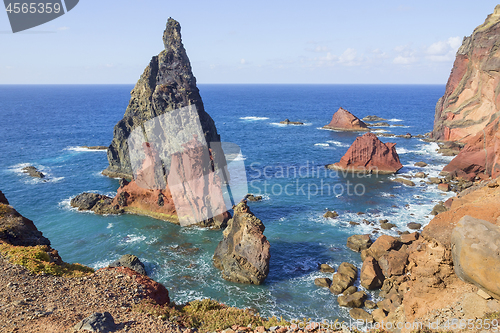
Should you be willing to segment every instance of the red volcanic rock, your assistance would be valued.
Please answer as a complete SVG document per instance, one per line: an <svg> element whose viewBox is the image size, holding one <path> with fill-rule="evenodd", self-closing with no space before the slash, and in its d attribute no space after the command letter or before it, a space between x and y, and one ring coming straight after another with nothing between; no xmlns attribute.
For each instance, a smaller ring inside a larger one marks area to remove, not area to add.
<svg viewBox="0 0 500 333"><path fill-rule="evenodd" d="M329 129L339 130L346 131L369 131L368 127L365 123L355 116L348 111L341 107L334 113L331 122L327 125L322 128Z"/></svg>
<svg viewBox="0 0 500 333"><path fill-rule="evenodd" d="M452 174L457 177L461 177L465 179L470 179L472 174L484 174L488 176L495 177L500 176L500 143L499 118L492 122L482 131L470 138L466 139L468 143L461 151L443 170Z"/></svg>
<svg viewBox="0 0 500 333"><path fill-rule="evenodd" d="M137 283L143 286L145 296L153 300L158 304L161 305L170 303L169 294L167 289L161 284L153 280L147 276L140 274L133 270L125 267L117 267L111 268L107 267L100 270L113 270L117 272L128 276L134 278Z"/></svg>
<svg viewBox="0 0 500 333"><path fill-rule="evenodd" d="M462 45L457 52L456 59L443 97L437 102L433 134L433 138L440 140L461 141L467 143L464 148L444 170L464 179L470 179L472 175L477 175L481 178L494 177L500 174L499 154L500 146L500 136L498 132L498 125L500 114L500 89L500 50L497 46L500 42L500 5L498 5L493 14L489 15L484 23L476 28L470 37L465 38Z"/></svg>
<svg viewBox="0 0 500 333"><path fill-rule="evenodd" d="M396 143L384 143L379 140L375 134L367 133L362 136L358 137L338 163L331 164L326 166L327 168L357 172L365 172L383 174L392 174L397 172L402 166L395 148Z"/></svg>

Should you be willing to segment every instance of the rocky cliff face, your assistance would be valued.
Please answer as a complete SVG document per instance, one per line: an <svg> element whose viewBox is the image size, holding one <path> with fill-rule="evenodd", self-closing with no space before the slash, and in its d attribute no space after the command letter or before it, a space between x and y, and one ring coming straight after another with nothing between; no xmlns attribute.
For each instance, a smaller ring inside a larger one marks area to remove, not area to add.
<svg viewBox="0 0 500 333"><path fill-rule="evenodd" d="M181 28L179 23L170 17L163 35L164 50L158 55L153 57L141 76L131 93L131 98L123 118L115 125L113 140L108 149L108 155L109 167L102 173L111 177L121 177L131 179L133 174L129 153L128 139L133 129L143 126L145 122L158 116L177 109L191 105L196 107L205 140L210 148L210 143L220 141L214 122L210 116L205 112L203 103L196 84L196 80L192 72L190 63L181 39Z"/></svg>
<svg viewBox="0 0 500 333"><path fill-rule="evenodd" d="M329 129L347 131L369 131L368 127L365 123L355 116L348 111L341 107L333 114L331 122L327 125L322 128Z"/></svg>
<svg viewBox="0 0 500 333"><path fill-rule="evenodd" d="M331 164L326 166L328 168L342 170L346 170L354 172L359 172L383 174L390 174L395 173L402 168L394 143L383 143L372 133L367 133L362 136L357 138L345 154L338 163Z"/></svg>
<svg viewBox="0 0 500 333"><path fill-rule="evenodd" d="M498 133L498 125L500 113L500 5L498 5L493 14L489 15L484 23L476 28L470 37L465 37L462 45L457 52L456 59L443 96L437 103L433 133L434 139L443 140L461 141L468 144L465 148L445 170L449 172L457 172L459 177L468 173L483 174L495 177L500 173L500 166L498 162L498 153L500 145L500 137Z"/></svg>
<svg viewBox="0 0 500 333"><path fill-rule="evenodd" d="M244 201L234 207L234 217L228 222L228 226L223 233L223 240L218 244L213 257L214 266L222 271L222 277L227 280L234 282L253 284L261 284L266 278L269 271L270 249L270 245L263 233L265 228L262 222L251 213L249 208Z"/></svg>

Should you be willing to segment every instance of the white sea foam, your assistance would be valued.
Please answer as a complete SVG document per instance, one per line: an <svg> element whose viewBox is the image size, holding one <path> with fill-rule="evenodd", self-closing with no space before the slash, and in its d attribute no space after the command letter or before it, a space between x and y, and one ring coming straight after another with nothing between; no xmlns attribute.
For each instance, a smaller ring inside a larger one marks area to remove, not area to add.
<svg viewBox="0 0 500 333"><path fill-rule="evenodd" d="M245 120L253 121L260 120L266 120L270 118L266 117L261 117L251 116L247 116L245 117L241 117L238 119Z"/></svg>
<svg viewBox="0 0 500 333"><path fill-rule="evenodd" d="M113 223L109 223L108 222L107 229L111 229L113 227Z"/></svg>
<svg viewBox="0 0 500 333"><path fill-rule="evenodd" d="M314 146L317 146L328 147L331 146L327 143L315 143Z"/></svg>
<svg viewBox="0 0 500 333"><path fill-rule="evenodd" d="M389 132L387 130L381 129L373 129L370 131L374 132L379 133Z"/></svg>
<svg viewBox="0 0 500 333"><path fill-rule="evenodd" d="M70 146L63 149L66 150L80 152L107 152L107 150L105 149L91 149L79 146Z"/></svg>
<svg viewBox="0 0 500 333"><path fill-rule="evenodd" d="M280 127L285 127L289 125L273 122L268 124L271 124L269 125Z"/></svg>
<svg viewBox="0 0 500 333"><path fill-rule="evenodd" d="M328 140L327 142L335 146L340 147L348 147L351 145L343 143L338 141L332 140Z"/></svg>
<svg viewBox="0 0 500 333"><path fill-rule="evenodd" d="M8 167L8 171L14 173L19 176L23 177L23 182L26 184L35 184L51 182L59 182L66 177L54 177L51 173L51 169L43 165L35 163L20 163L15 165ZM33 166L39 171L43 173L45 177L43 178L33 177L29 176L25 171L24 173L23 168L30 166Z"/></svg>
<svg viewBox="0 0 500 333"><path fill-rule="evenodd" d="M146 236L142 235L141 235L130 234L126 236L125 241L127 243L133 243L142 242L146 240Z"/></svg>
<svg viewBox="0 0 500 333"><path fill-rule="evenodd" d="M401 122L404 120L400 119L394 118L393 119L389 119L388 121L393 122Z"/></svg>

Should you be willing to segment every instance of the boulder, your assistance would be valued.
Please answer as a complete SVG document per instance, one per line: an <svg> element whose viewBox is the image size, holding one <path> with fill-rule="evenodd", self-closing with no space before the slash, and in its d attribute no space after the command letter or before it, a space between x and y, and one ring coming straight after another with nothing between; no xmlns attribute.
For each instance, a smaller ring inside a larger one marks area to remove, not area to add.
<svg viewBox="0 0 500 333"><path fill-rule="evenodd" d="M437 185L438 190L440 190L446 192L450 191L450 185L447 183L441 183Z"/></svg>
<svg viewBox="0 0 500 333"><path fill-rule="evenodd" d="M375 309L377 306L378 305L374 302L370 300L366 300L364 304L364 308L365 307L368 309Z"/></svg>
<svg viewBox="0 0 500 333"><path fill-rule="evenodd" d="M387 253L391 250L396 249L401 245L400 241L396 238L388 235L381 235L370 247L367 251L367 255L371 256L377 260L382 256Z"/></svg>
<svg viewBox="0 0 500 333"><path fill-rule="evenodd" d="M352 318L357 320L361 320L366 323L373 323L373 318L371 314L360 308L354 308L350 310L349 313Z"/></svg>
<svg viewBox="0 0 500 333"><path fill-rule="evenodd" d="M251 284L261 284L266 278L269 272L270 250L270 246L269 242L263 234L265 227L261 220L255 217L251 212L245 201L241 201L238 205L234 206L234 217L229 220L227 228L223 231L223 240L218 244L213 257L214 266L222 271L222 277L228 281Z"/></svg>
<svg viewBox="0 0 500 333"><path fill-rule="evenodd" d="M360 274L360 282L362 286L369 290L379 289L383 284L384 279L384 275L382 271L379 266L378 262L372 257L368 257L363 261L363 265Z"/></svg>
<svg viewBox="0 0 500 333"><path fill-rule="evenodd" d="M379 323L384 322L386 322L387 314L388 313L384 310L379 308L377 309L375 309L371 314L375 322Z"/></svg>
<svg viewBox="0 0 500 333"><path fill-rule="evenodd" d="M329 288L331 284L331 279L327 278L317 278L314 280L314 284L317 286L322 287Z"/></svg>
<svg viewBox="0 0 500 333"><path fill-rule="evenodd" d="M418 232L414 232L412 233L404 234L400 236L401 243L408 244L414 241L418 240L419 236L419 234Z"/></svg>
<svg viewBox="0 0 500 333"><path fill-rule="evenodd" d="M247 194L246 199L250 201L262 201L262 196L258 195L260 196L255 196L252 194Z"/></svg>
<svg viewBox="0 0 500 333"><path fill-rule="evenodd" d="M73 207L78 208L79 211L88 210L95 212L97 214L120 214L125 211L119 207L119 204L113 202L113 199L107 196L96 193L86 193L86 192L78 195L71 199L70 204Z"/></svg>
<svg viewBox="0 0 500 333"><path fill-rule="evenodd" d="M424 178L428 176L423 172L417 172L414 176L417 178Z"/></svg>
<svg viewBox="0 0 500 333"><path fill-rule="evenodd" d="M385 222L380 224L380 227L385 230L389 230L395 227L396 227L396 225L391 223L390 223Z"/></svg>
<svg viewBox="0 0 500 333"><path fill-rule="evenodd" d="M346 307L357 308L363 307L364 303L365 300L367 295L364 291L358 291L354 293L346 296L347 295L342 295L337 298L337 300L340 306Z"/></svg>
<svg viewBox="0 0 500 333"><path fill-rule="evenodd" d="M329 265L327 264L319 264L318 267L321 272L328 273L334 273L335 271L335 269Z"/></svg>
<svg viewBox="0 0 500 333"><path fill-rule="evenodd" d="M343 293L344 296L347 296L352 294L358 291L358 288L355 286L351 286L347 288Z"/></svg>
<svg viewBox="0 0 500 333"><path fill-rule="evenodd" d="M409 186L415 186L415 183L412 181L408 179L404 178L397 177L399 178L392 179L392 181L396 182Z"/></svg>
<svg viewBox="0 0 500 333"><path fill-rule="evenodd" d="M405 271L406 265L408 261L408 254L404 251L398 251L392 250L385 254L378 259L378 262L383 274L387 278L394 276L403 275Z"/></svg>
<svg viewBox="0 0 500 333"><path fill-rule="evenodd" d="M451 236L451 245L453 262L455 272L459 278L466 282L471 283L486 291L495 298L500 299L500 285L497 280L500 275L500 227L486 221L474 218L470 216L464 216L457 224L453 230Z"/></svg>
<svg viewBox="0 0 500 333"><path fill-rule="evenodd" d="M337 273L333 274L332 279L332 283L330 287L330 291L335 294L340 294L344 292L347 288L353 285L357 277L357 268L353 265L344 261L338 268Z"/></svg>
<svg viewBox="0 0 500 333"><path fill-rule="evenodd" d="M117 329L117 325L116 325L113 317L109 312L102 313L94 313L88 317L84 319L74 326L73 331L85 331L106 333L109 332L113 332Z"/></svg>
<svg viewBox="0 0 500 333"><path fill-rule="evenodd" d="M443 203L439 203L434 206L432 211L431 214L434 215L438 215L440 213L448 211L448 209Z"/></svg>
<svg viewBox="0 0 500 333"><path fill-rule="evenodd" d="M427 165L427 163L423 162L418 162L414 164L414 166L421 167L426 167Z"/></svg>
<svg viewBox="0 0 500 333"><path fill-rule="evenodd" d="M131 269L143 275L147 275L144 264L143 264L137 256L129 254L126 254L121 257L116 261L108 265L108 267L126 267Z"/></svg>
<svg viewBox="0 0 500 333"><path fill-rule="evenodd" d="M389 127L390 125L386 122L375 122L367 125L370 127Z"/></svg>
<svg viewBox="0 0 500 333"><path fill-rule="evenodd" d="M323 216L323 217L328 218L335 218L339 216L339 214L335 211L327 211Z"/></svg>
<svg viewBox="0 0 500 333"><path fill-rule="evenodd" d="M407 227L410 229L414 230L418 230L420 229L422 225L419 223L413 222L411 222L407 224Z"/></svg>
<svg viewBox="0 0 500 333"><path fill-rule="evenodd" d="M36 168L37 167L31 166L27 166L23 168L22 167L22 171L27 174L31 177L38 178L45 178L45 175Z"/></svg>
<svg viewBox="0 0 500 333"><path fill-rule="evenodd" d="M396 143L384 143L378 139L376 135L372 133L367 133L357 138L339 162L327 165L327 168L338 170L346 170L350 172L356 172L380 174L392 174L397 172L402 166L395 148Z"/></svg>
<svg viewBox="0 0 500 333"><path fill-rule="evenodd" d="M356 252L361 252L361 250L364 250L369 248L372 243L372 242L369 235L365 234L366 235L353 235L348 238L346 246L352 250Z"/></svg>
<svg viewBox="0 0 500 333"><path fill-rule="evenodd" d="M345 131L369 131L368 127L365 123L355 116L348 111L341 107L333 114L331 122L327 125L322 128L329 129Z"/></svg>

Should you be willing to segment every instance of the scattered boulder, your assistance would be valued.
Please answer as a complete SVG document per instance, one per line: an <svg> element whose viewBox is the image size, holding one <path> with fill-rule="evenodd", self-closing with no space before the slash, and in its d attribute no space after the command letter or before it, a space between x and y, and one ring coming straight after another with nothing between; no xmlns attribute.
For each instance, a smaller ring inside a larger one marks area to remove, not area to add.
<svg viewBox="0 0 500 333"><path fill-rule="evenodd" d="M379 323L384 322L386 322L387 314L388 313L384 310L380 308L376 309L371 313L371 314L375 322Z"/></svg>
<svg viewBox="0 0 500 333"><path fill-rule="evenodd" d="M411 222L407 224L407 227L410 229L414 230L418 230L423 226L420 223L412 222Z"/></svg>
<svg viewBox="0 0 500 333"><path fill-rule="evenodd" d="M396 143L384 143L378 139L376 135L372 133L367 133L362 136L357 137L346 153L339 162L332 164L326 165L327 168L338 170L346 170L350 172L355 172L381 174L393 174L402 168L402 166L395 148Z"/></svg>
<svg viewBox="0 0 500 333"><path fill-rule="evenodd" d="M392 250L385 254L378 259L378 262L383 274L387 278L391 278L389 277L403 275L405 271L406 265L408 261L408 254L404 251L398 251Z"/></svg>
<svg viewBox="0 0 500 333"><path fill-rule="evenodd" d="M426 167L428 164L424 162L420 161L422 162L417 162L413 165L415 166L420 167Z"/></svg>
<svg viewBox="0 0 500 333"><path fill-rule="evenodd" d="M280 122L280 124L291 125L304 125L304 123L302 122L290 121L289 119L285 119L285 120Z"/></svg>
<svg viewBox="0 0 500 333"><path fill-rule="evenodd" d="M314 281L315 285L321 287L329 288L331 284L331 279L327 278L316 278Z"/></svg>
<svg viewBox="0 0 500 333"><path fill-rule="evenodd" d="M334 273L335 271L335 269L329 265L327 264L319 264L318 267L319 265L319 269L321 272L328 273Z"/></svg>
<svg viewBox="0 0 500 333"><path fill-rule="evenodd" d="M416 178L424 178L428 176L423 172L419 172L414 175Z"/></svg>
<svg viewBox="0 0 500 333"><path fill-rule="evenodd" d="M438 190L440 190L446 192L450 191L450 185L447 183L441 183L437 185Z"/></svg>
<svg viewBox="0 0 500 333"><path fill-rule="evenodd" d="M376 123L372 123L367 126L372 127L388 127L391 125L385 122L374 122Z"/></svg>
<svg viewBox="0 0 500 333"><path fill-rule="evenodd" d="M368 127L365 123L355 116L348 111L341 107L333 114L331 122L327 125L322 128L329 129L345 131L369 131Z"/></svg>
<svg viewBox="0 0 500 333"><path fill-rule="evenodd" d="M251 212L245 201L241 201L238 205L234 206L234 217L229 220L227 228L223 231L223 240L218 244L213 257L213 262L214 266L222 271L222 277L228 281L252 284L261 284L266 278L269 272L270 250L270 246L269 242L263 234L265 227L261 220L255 217Z"/></svg>
<svg viewBox="0 0 500 333"><path fill-rule="evenodd" d="M377 260L382 256L387 253L391 250L396 249L401 245L400 241L396 238L388 235L381 235L370 247L367 251L367 255L371 256Z"/></svg>
<svg viewBox="0 0 500 333"><path fill-rule="evenodd" d="M76 331L80 331L83 330L93 332L98 332L103 333L116 331L117 327L112 316L108 311L103 313L94 313L77 324L72 328Z"/></svg>
<svg viewBox="0 0 500 333"><path fill-rule="evenodd" d="M36 168L37 167L31 166L27 166L21 169L21 170L25 173L29 175L30 177L39 178L45 178L45 175Z"/></svg>
<svg viewBox="0 0 500 333"><path fill-rule="evenodd" d="M431 213L433 215L438 215L440 213L448 211L448 208L445 207L443 203L439 203L433 207L433 209Z"/></svg>
<svg viewBox="0 0 500 333"><path fill-rule="evenodd" d="M459 278L466 282L471 283L486 291L495 298L500 299L500 286L496 277L500 276L500 228L492 223L469 216L464 216L457 224L453 230L451 236L451 245L453 262L455 272Z"/></svg>
<svg viewBox="0 0 500 333"><path fill-rule="evenodd" d="M330 287L330 291L335 294L340 294L344 292L347 288L353 285L357 277L357 268L352 264L344 262L339 266L337 273L333 274L332 279L332 283Z"/></svg>
<svg viewBox="0 0 500 333"><path fill-rule="evenodd" d="M429 177L428 179L431 184L438 184L442 183L442 179L441 179L437 177Z"/></svg>
<svg viewBox="0 0 500 333"><path fill-rule="evenodd" d="M353 294L358 291L358 288L355 286L351 286L347 288L343 293L344 296L347 296Z"/></svg>
<svg viewBox="0 0 500 333"><path fill-rule="evenodd" d="M143 264L137 256L129 254L126 254L121 257L116 261L108 265L108 267L126 267L131 269L143 275L147 275L144 264Z"/></svg>
<svg viewBox="0 0 500 333"><path fill-rule="evenodd" d="M401 242L405 244L411 243L412 242L418 240L419 236L419 233L417 232L412 232L414 233L402 234L400 237Z"/></svg>
<svg viewBox="0 0 500 333"><path fill-rule="evenodd" d="M371 314L360 308L354 308L350 310L349 313L352 318L357 320L361 320L366 323L373 323L373 318Z"/></svg>
<svg viewBox="0 0 500 333"><path fill-rule="evenodd" d="M96 193L89 193L85 192L78 195L71 199L70 204L73 207L78 208L79 211L87 210L91 210L97 214L120 214L124 212L119 206L113 203L113 199L107 196Z"/></svg>
<svg viewBox="0 0 500 333"><path fill-rule="evenodd" d="M358 308L362 307L367 296L365 292L363 291L358 291L354 293L346 296L347 295L342 295L337 298L338 304L341 306L345 307Z"/></svg>
<svg viewBox="0 0 500 333"><path fill-rule="evenodd" d="M252 194L247 194L246 199L250 201L260 201L262 200L262 196L258 195L260 196L255 196Z"/></svg>
<svg viewBox="0 0 500 333"><path fill-rule="evenodd" d="M379 266L378 262L372 257L367 257L363 262L363 264L360 275L360 281L361 285L367 289L372 290L379 289L383 284L384 279L384 275L382 271Z"/></svg>
<svg viewBox="0 0 500 333"><path fill-rule="evenodd" d="M408 179L404 178L397 177L399 178L392 179L392 181L396 182L409 186L415 186L415 183L412 181Z"/></svg>
<svg viewBox="0 0 500 333"><path fill-rule="evenodd" d="M97 145L99 146L81 146L78 148L82 148L92 150L107 150L108 148L107 146L103 146Z"/></svg>
<svg viewBox="0 0 500 333"><path fill-rule="evenodd" d="M354 235L350 236L347 240L347 247L356 252L360 252L362 250L368 249L372 243L372 240L371 240L369 235L365 234L366 235Z"/></svg>
<svg viewBox="0 0 500 333"><path fill-rule="evenodd" d="M396 225L392 223L389 223L385 222L380 224L380 227L385 230L389 230L395 227L396 227Z"/></svg>
<svg viewBox="0 0 500 333"><path fill-rule="evenodd" d="M328 218L335 218L339 216L339 214L335 211L327 211L323 216L323 217Z"/></svg>
<svg viewBox="0 0 500 333"><path fill-rule="evenodd" d="M370 300L366 300L364 304L364 308L365 307L368 309L375 309L377 306L378 305L374 302Z"/></svg>

